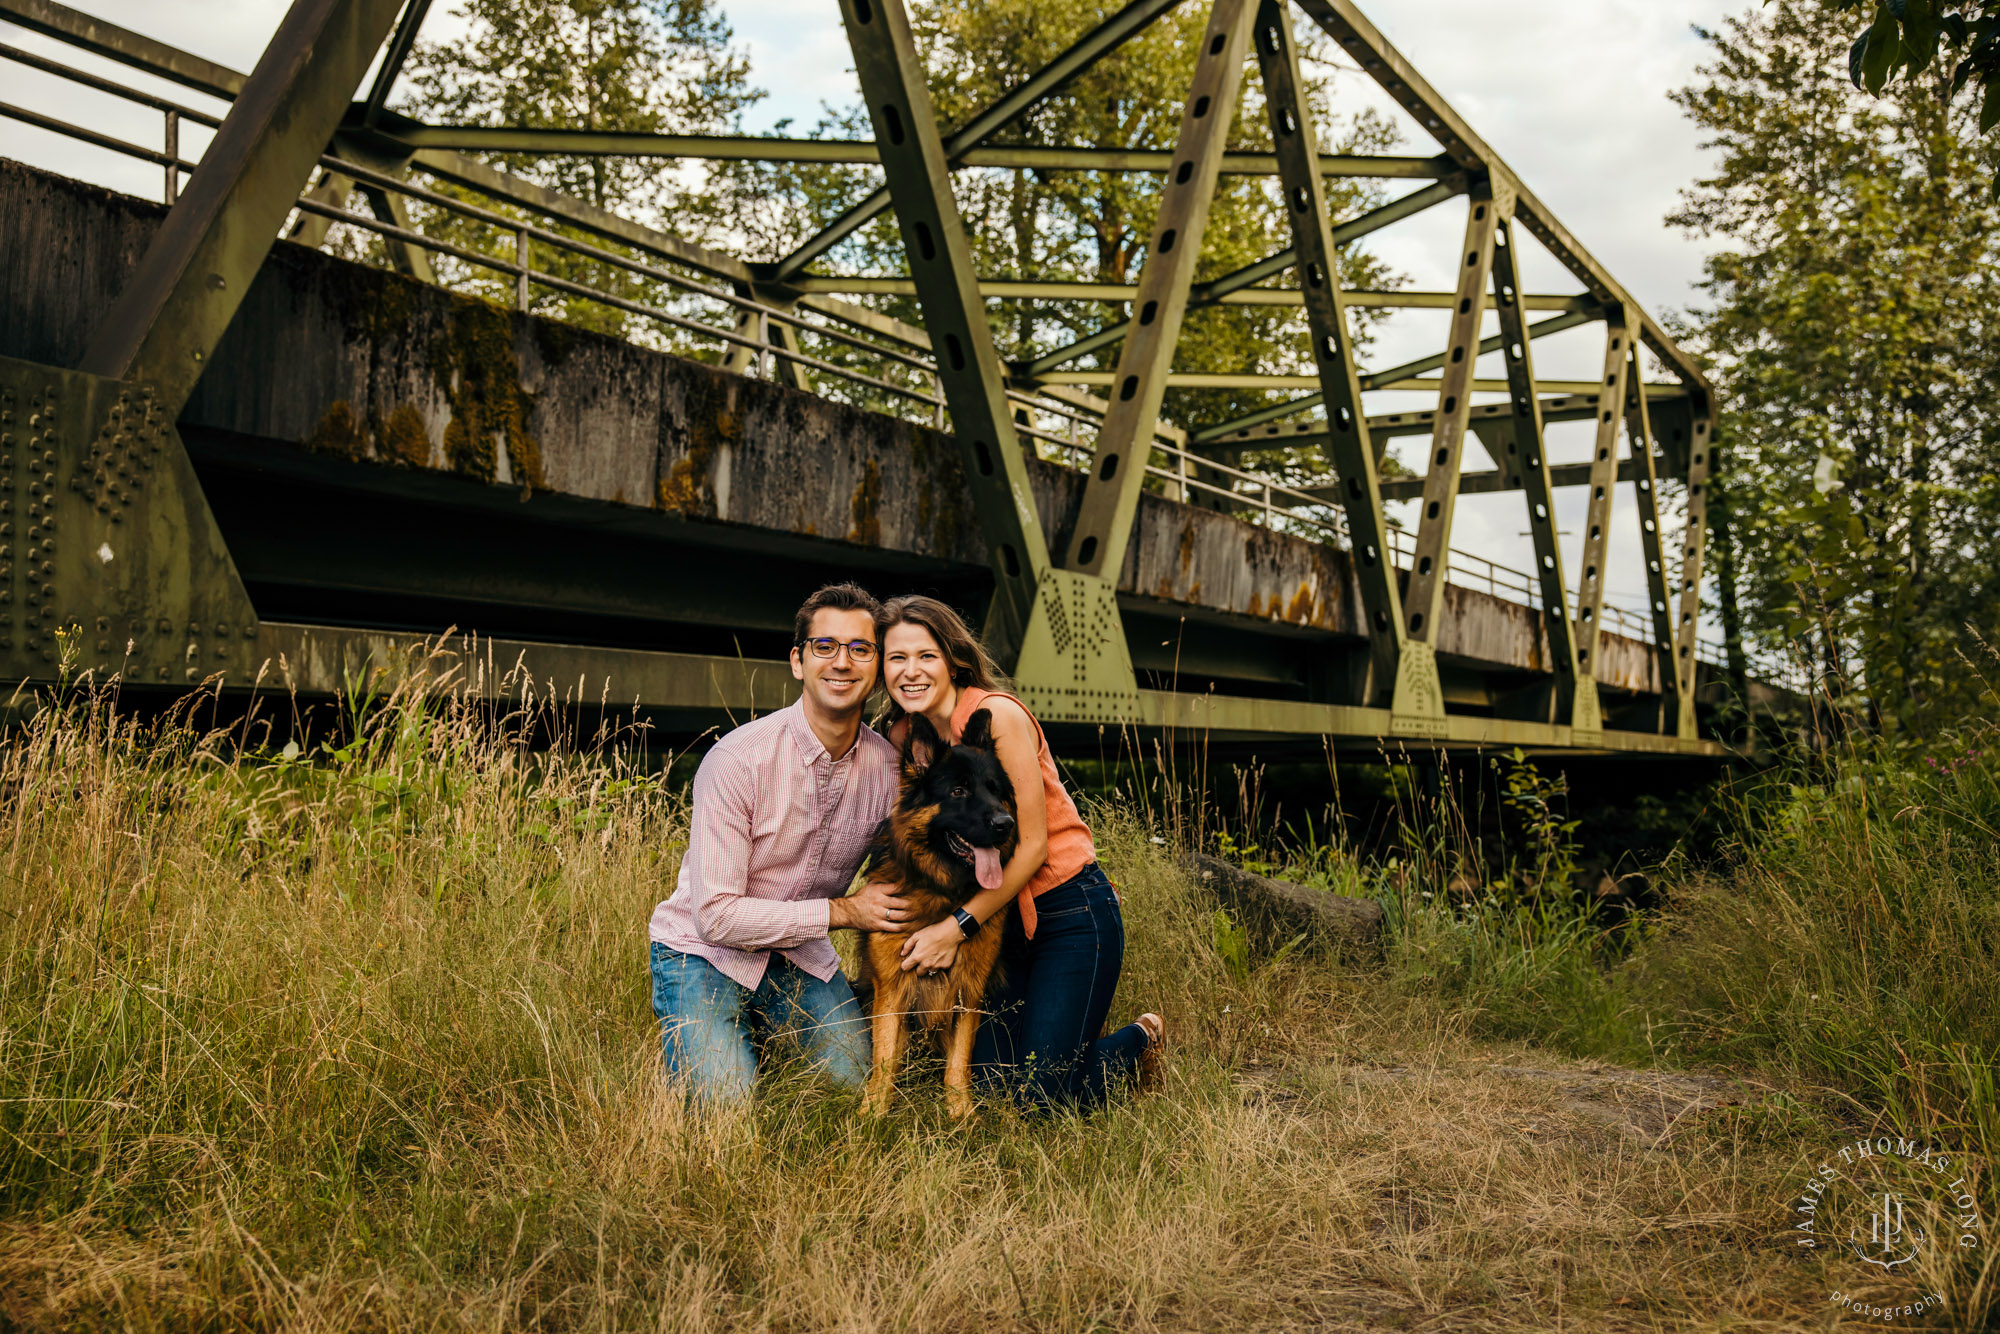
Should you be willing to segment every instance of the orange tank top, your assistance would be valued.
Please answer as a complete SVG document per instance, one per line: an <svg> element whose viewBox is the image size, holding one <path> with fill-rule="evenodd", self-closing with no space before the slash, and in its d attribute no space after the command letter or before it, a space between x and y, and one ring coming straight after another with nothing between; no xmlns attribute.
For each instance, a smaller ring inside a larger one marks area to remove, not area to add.
<svg viewBox="0 0 2000 1334"><path fill-rule="evenodd" d="M1026 934L1032 939L1036 925L1035 897L1073 878L1096 860L1092 835L1062 783L1039 723L1020 701L1011 695L1000 695L1018 704L1034 724L1037 735L1037 757L1043 780L1048 852L1046 861L1021 890L1017 902ZM962 688L950 722L951 742L957 743L972 713L995 692L969 686Z"/></svg>

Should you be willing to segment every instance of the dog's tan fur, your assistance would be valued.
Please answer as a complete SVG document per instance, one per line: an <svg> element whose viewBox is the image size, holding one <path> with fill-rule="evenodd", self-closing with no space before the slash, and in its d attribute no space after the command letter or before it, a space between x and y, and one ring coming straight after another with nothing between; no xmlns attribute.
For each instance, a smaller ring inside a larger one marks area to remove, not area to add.
<svg viewBox="0 0 2000 1334"><path fill-rule="evenodd" d="M940 891L951 885L954 871L930 850L927 834L935 806L907 812L899 807L890 820L888 859L869 874L870 881L897 884L914 914L906 931L865 933L860 960L863 990L871 990L873 1066L864 1103L865 1110L878 1115L888 1110L909 1031L918 1025L942 1041L946 1056L945 1080L948 1110L962 1120L973 1113L970 1070L973 1045L989 989L996 980L1001 943L1011 905L960 946L953 966L935 978L902 969L902 948L912 933L947 919L959 904Z"/></svg>

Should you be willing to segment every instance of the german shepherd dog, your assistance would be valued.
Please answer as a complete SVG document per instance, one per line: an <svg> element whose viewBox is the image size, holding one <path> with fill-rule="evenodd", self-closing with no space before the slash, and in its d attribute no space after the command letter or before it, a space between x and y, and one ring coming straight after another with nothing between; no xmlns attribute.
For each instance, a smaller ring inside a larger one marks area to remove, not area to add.
<svg viewBox="0 0 2000 1334"><path fill-rule="evenodd" d="M863 1109L878 1116L888 1109L909 1029L919 1025L945 1046L947 1106L956 1119L972 1115L971 1054L984 1003L998 976L998 960L1007 917L1003 912L961 946L951 969L930 977L903 970L901 950L911 933L947 919L983 888L997 887L1018 842L1014 792L995 750L989 711L973 713L958 744L947 746L923 714L909 715L902 752L900 796L877 841L869 881L898 884L914 915L906 931L864 933L857 990L865 996L872 1023L873 1065Z"/></svg>

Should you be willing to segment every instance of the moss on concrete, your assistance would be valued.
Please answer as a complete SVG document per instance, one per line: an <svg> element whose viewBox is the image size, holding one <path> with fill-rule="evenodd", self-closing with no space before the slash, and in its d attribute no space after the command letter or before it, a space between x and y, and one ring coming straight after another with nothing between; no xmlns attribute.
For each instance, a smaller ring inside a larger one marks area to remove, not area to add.
<svg viewBox="0 0 2000 1334"><path fill-rule="evenodd" d="M308 449L318 453L332 454L351 460L360 460L367 457L367 439L360 420L347 400L341 399L331 404L305 443Z"/></svg>
<svg viewBox="0 0 2000 1334"><path fill-rule="evenodd" d="M452 302L447 337L435 345L433 367L450 405L451 419L444 432L445 462L455 472L489 482L499 479L499 450L504 446L513 480L531 491L544 485L539 443L528 427L534 397L522 386L515 346L512 314L488 302L460 297Z"/></svg>
<svg viewBox="0 0 2000 1334"><path fill-rule="evenodd" d="M743 428L732 394L723 386L711 382L698 388L691 383L685 406L687 414L687 451L673 462L655 484L657 508L692 517L717 517L717 505L713 485L713 472L719 448L740 442Z"/></svg>
<svg viewBox="0 0 2000 1334"><path fill-rule="evenodd" d="M392 410L387 417L376 420L374 432L378 459L412 467L420 467L429 465L431 445L422 416L413 405L405 403Z"/></svg>

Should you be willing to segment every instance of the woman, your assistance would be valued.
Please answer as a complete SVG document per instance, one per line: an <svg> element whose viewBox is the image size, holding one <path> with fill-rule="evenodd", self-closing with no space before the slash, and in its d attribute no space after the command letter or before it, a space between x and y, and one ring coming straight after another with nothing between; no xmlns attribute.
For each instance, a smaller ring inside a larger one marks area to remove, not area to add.
<svg viewBox="0 0 2000 1334"><path fill-rule="evenodd" d="M1112 1035L1100 1038L1122 964L1124 935L1117 896L1097 864L1090 832L1064 788L1039 725L1019 700L996 690L997 671L959 615L929 596L903 596L886 602L876 621L889 700L888 733L900 746L906 714L921 713L954 744L975 710L989 711L997 754L1014 787L1020 843L997 888L982 890L965 905L975 924L968 929L954 917L914 933L904 948L904 969L939 970L951 967L961 943L981 928L1004 929L1007 905L1019 904L1022 931L1009 934L1002 951L1003 979L992 1014L979 1028L973 1062L981 1077L990 1080L1020 1066L1019 1094L1030 1107L1093 1106L1119 1081L1134 1075L1148 1088L1158 1083L1164 1036L1162 1017L1149 1013Z"/></svg>

